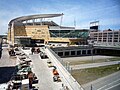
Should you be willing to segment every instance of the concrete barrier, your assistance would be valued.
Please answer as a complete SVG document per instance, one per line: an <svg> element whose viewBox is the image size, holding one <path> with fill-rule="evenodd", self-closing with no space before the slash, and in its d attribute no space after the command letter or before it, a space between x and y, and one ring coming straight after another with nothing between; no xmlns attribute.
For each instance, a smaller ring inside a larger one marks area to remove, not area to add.
<svg viewBox="0 0 120 90"><path fill-rule="evenodd" d="M59 73L62 80L63 84L69 88L69 90L84 90L82 87L72 76L65 68L60 62L58 59L59 59L58 56L56 56L55 52L54 52L48 47L47 46L45 50L49 58L57 67L57 69Z"/></svg>

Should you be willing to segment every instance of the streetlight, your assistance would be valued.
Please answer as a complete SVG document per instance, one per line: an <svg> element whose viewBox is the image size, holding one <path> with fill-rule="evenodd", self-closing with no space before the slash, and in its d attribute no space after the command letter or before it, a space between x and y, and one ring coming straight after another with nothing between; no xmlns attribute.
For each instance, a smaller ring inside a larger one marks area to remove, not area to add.
<svg viewBox="0 0 120 90"><path fill-rule="evenodd" d="M92 62L94 62L93 55L93 51L94 47L92 43Z"/></svg>
<svg viewBox="0 0 120 90"><path fill-rule="evenodd" d="M94 62L93 55L94 47L94 43L92 43L88 45L91 47L91 52L92 58L92 62Z"/></svg>

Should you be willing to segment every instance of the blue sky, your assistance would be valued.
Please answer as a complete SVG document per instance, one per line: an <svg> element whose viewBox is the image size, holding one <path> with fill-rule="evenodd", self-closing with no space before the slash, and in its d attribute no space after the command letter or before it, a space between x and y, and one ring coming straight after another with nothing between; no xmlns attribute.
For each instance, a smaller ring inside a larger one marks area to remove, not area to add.
<svg viewBox="0 0 120 90"><path fill-rule="evenodd" d="M17 17L29 15L38 14L57 14L62 13L64 14L63 19L63 21L62 25L67 26L74 26L74 21L76 21L76 28L89 28L89 23L96 20L100 22L100 28L101 30L108 29L112 29L116 30L120 29L120 0L0 0L0 34L4 34L7 32L8 28L8 24L10 20L15 18ZM56 23L60 24L60 17L58 17L53 19Z"/></svg>

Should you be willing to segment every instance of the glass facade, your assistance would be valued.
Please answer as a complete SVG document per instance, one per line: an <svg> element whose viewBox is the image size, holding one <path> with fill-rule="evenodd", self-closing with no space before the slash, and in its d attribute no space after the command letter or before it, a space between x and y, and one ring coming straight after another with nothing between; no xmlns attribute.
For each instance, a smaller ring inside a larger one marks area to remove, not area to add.
<svg viewBox="0 0 120 90"><path fill-rule="evenodd" d="M49 30L50 33L50 37L56 37L69 38L87 38L89 33L88 31L78 30Z"/></svg>

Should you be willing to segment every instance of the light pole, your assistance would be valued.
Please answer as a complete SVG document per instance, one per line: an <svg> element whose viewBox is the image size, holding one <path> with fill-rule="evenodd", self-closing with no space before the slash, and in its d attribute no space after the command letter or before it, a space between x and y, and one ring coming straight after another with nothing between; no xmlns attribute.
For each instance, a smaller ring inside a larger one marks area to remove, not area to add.
<svg viewBox="0 0 120 90"><path fill-rule="evenodd" d="M92 61L94 64L93 53L93 43L92 46Z"/></svg>
<svg viewBox="0 0 120 90"><path fill-rule="evenodd" d="M93 55L94 48L94 44L93 43L89 45L91 49L91 50L92 62L94 62Z"/></svg>

